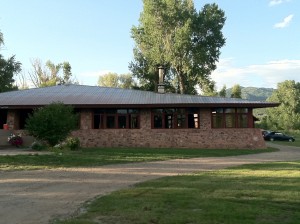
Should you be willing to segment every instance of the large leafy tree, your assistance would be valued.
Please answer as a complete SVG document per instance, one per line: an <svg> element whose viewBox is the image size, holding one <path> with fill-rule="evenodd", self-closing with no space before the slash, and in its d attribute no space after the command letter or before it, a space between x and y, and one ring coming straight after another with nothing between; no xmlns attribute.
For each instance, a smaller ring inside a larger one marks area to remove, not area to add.
<svg viewBox="0 0 300 224"><path fill-rule="evenodd" d="M166 67L165 80L167 87L172 91L195 94L197 85L201 87L201 83L205 83L205 87L210 86L206 83L211 81L210 74L216 67L216 63L219 59L220 49L225 43L225 39L221 31L225 22L224 12L215 4L206 4L199 13L196 11L192 0L143 0L144 7L139 20L139 25L132 28L132 36L136 44L134 51L134 61L130 63L129 67L132 72L139 80L141 85L148 89L156 90L158 81L157 72L157 66L162 65Z"/></svg>
<svg viewBox="0 0 300 224"><path fill-rule="evenodd" d="M10 57L7 59L5 59L0 53L0 92L3 92L12 90L17 89L17 86L14 85L15 80L14 77L16 75L21 71L21 63L17 61L16 62L15 55ZM0 48L1 50L1 46L4 44L3 35L0 31Z"/></svg>
<svg viewBox="0 0 300 224"><path fill-rule="evenodd" d="M35 87L39 87L52 86L56 85L56 83L77 83L72 78L71 66L69 62L65 62L57 64L55 64L49 60L47 61L45 65L44 66L40 59L35 59L31 61L32 66L33 70L29 72L29 76L31 81Z"/></svg>
<svg viewBox="0 0 300 224"><path fill-rule="evenodd" d="M128 89L132 88L136 85L131 74L123 74L111 73L112 72L99 76L98 83L99 86L112 87L124 88Z"/></svg>
<svg viewBox="0 0 300 224"><path fill-rule="evenodd" d="M231 98L242 98L242 89L240 85L239 84L235 84L232 88L231 93Z"/></svg>
<svg viewBox="0 0 300 224"><path fill-rule="evenodd" d="M262 125L270 129L289 130L293 130L300 129L300 83L296 82L293 80L287 80L283 82L277 84L277 88L267 100L271 102L277 102L282 103L278 107L272 108L268 108L266 111L266 116L263 118Z"/></svg>

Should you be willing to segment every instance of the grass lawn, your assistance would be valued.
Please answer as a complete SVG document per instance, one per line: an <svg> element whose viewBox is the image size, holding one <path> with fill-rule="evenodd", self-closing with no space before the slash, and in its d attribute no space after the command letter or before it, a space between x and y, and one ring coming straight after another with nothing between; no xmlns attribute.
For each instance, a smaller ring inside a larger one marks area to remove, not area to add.
<svg viewBox="0 0 300 224"><path fill-rule="evenodd" d="M249 150L237 150L211 149L207 150L203 149L148 149L144 148L140 149L100 148L90 148L86 149L82 149L77 151L58 151L48 155L39 155L35 154L31 155L1 156L0 157L0 170L32 169L58 168L59 167L91 167L112 164L137 162L154 161L183 158L204 157L218 157L239 155L252 154L256 153L277 151L277 149Z"/></svg>
<svg viewBox="0 0 300 224"><path fill-rule="evenodd" d="M56 222L56 224L94 224L98 223L113 224L187 224L276 224L300 224L300 161L295 162L281 162L251 165L247 165L211 172L202 172L197 174L163 178L138 184L129 189L118 191L106 196L96 199L86 207L86 212L72 219Z"/></svg>

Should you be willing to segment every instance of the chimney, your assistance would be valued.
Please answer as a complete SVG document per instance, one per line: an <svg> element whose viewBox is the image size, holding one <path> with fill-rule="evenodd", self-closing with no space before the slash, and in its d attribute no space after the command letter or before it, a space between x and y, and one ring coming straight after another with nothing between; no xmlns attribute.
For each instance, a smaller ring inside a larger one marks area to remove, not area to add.
<svg viewBox="0 0 300 224"><path fill-rule="evenodd" d="M159 72L159 78L158 89L158 93L165 93L165 89L164 78L164 68L163 66L159 66L158 68Z"/></svg>

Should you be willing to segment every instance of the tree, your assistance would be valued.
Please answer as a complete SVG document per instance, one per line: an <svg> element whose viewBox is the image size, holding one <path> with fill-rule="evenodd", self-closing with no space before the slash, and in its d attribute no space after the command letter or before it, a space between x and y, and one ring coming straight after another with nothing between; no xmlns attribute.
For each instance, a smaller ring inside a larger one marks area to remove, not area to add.
<svg viewBox="0 0 300 224"><path fill-rule="evenodd" d="M218 8L217 4L206 4L201 11L197 12L196 11L192 0L143 0L144 7L139 20L140 24L132 27L132 37L136 44L134 51L134 61L130 63L129 67L135 77L142 80L140 83L152 88L157 88L158 77L157 76L157 69L158 65L162 65L167 68L165 84L173 87L174 90L183 94L188 93L197 94L196 87L202 82L206 83L210 81L210 73L215 69L220 53L220 49L225 43L225 39L221 31L225 22L224 12Z"/></svg>
<svg viewBox="0 0 300 224"><path fill-rule="evenodd" d="M14 77L16 75L21 71L21 63L17 61L16 62L15 55L14 55L6 59L0 54L0 92L3 92L17 89L17 86L14 85L15 80ZM0 31L0 48L1 50L1 45L4 44L3 35Z"/></svg>
<svg viewBox="0 0 300 224"><path fill-rule="evenodd" d="M226 89L226 85L223 85L222 89L220 90L219 95L221 97L226 97L226 92L227 94Z"/></svg>
<svg viewBox="0 0 300 224"><path fill-rule="evenodd" d="M29 74L31 81L35 87L39 87L52 86L56 85L58 83L76 83L76 81L72 80L71 66L69 62L65 62L61 63L55 65L54 63L49 60L47 61L45 65L43 65L42 61L39 59L35 59L31 61L31 62L33 69Z"/></svg>
<svg viewBox="0 0 300 224"><path fill-rule="evenodd" d="M3 58L3 57L0 53L0 92L3 92L17 89L17 86L14 85L15 80L14 79L14 75L18 74L21 70L21 63L15 60L15 56L13 56L7 59L7 60Z"/></svg>
<svg viewBox="0 0 300 224"><path fill-rule="evenodd" d="M46 141L52 146L53 146L64 140L70 133L71 131L76 129L78 124L78 117L73 111L73 107L65 105L61 103L52 103L50 105L36 109L33 114L28 117L25 127L29 134L40 140Z"/></svg>
<svg viewBox="0 0 300 224"><path fill-rule="evenodd" d="M263 119L262 124L266 126L266 127L270 129L281 130L293 130L300 129L300 83L297 83L293 80L287 80L283 82L277 84L277 88L267 100L271 102L278 102L281 104L277 107L273 108L268 108L266 111L266 115Z"/></svg>
<svg viewBox="0 0 300 224"><path fill-rule="evenodd" d="M99 75L98 84L100 86L110 87L125 88L129 89L136 85L133 79L131 74L120 74L120 75L116 73L108 73L100 76Z"/></svg>
<svg viewBox="0 0 300 224"><path fill-rule="evenodd" d="M235 84L232 88L231 94L231 98L242 98L241 86L239 84Z"/></svg>

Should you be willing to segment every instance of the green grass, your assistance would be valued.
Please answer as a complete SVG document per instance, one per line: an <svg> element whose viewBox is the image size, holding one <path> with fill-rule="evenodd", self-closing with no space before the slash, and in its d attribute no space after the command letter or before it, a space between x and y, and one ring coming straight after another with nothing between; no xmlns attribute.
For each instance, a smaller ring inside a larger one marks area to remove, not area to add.
<svg viewBox="0 0 300 224"><path fill-rule="evenodd" d="M250 150L239 150L211 149L207 150L201 149L148 149L144 148L140 149L100 148L90 148L88 149L83 149L76 151L58 151L48 155L40 155L36 154L28 155L0 156L0 170L32 169L58 168L61 167L90 167L101 166L110 164L127 163L138 162L153 161L175 159L182 158L205 157L218 157L251 154L276 151L276 149Z"/></svg>
<svg viewBox="0 0 300 224"><path fill-rule="evenodd" d="M296 162L282 162L241 166L224 170L209 172L203 172L192 175L188 175L173 177L167 177L138 184L129 189L118 191L106 196L96 199L86 207L86 212L76 217L66 220L54 222L57 224L94 224L98 223L113 224L171 224L242 224L300 224L300 161Z"/></svg>

